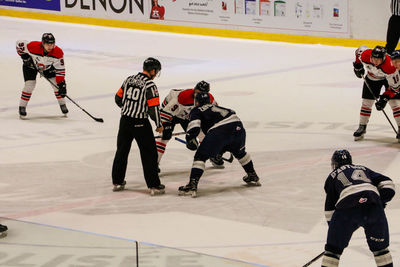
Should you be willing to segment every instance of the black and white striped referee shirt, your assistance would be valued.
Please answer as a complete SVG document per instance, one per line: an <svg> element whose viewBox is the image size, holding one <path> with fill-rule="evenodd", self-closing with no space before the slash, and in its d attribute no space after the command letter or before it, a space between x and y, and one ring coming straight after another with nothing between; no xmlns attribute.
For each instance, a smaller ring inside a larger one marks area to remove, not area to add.
<svg viewBox="0 0 400 267"><path fill-rule="evenodd" d="M392 0L391 3L391 10L393 15L400 16L400 0Z"/></svg>
<svg viewBox="0 0 400 267"><path fill-rule="evenodd" d="M155 123L158 128L162 126L160 115L159 100L159 96L158 92L157 87L153 81L149 77L143 73L137 73L139 74L128 77L124 82L121 87L118 91L116 95L116 102L121 108L121 115L129 116L129 117L142 119L146 118L150 115L151 118Z"/></svg>

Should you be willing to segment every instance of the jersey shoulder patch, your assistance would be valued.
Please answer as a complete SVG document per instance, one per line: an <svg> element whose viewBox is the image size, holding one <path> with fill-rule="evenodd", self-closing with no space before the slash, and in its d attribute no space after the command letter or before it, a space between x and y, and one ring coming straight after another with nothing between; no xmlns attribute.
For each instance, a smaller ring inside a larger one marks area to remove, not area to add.
<svg viewBox="0 0 400 267"><path fill-rule="evenodd" d="M372 51L372 49L368 49L366 50L361 54L360 59L361 61L365 63L369 63L369 64L371 63L370 58Z"/></svg>
<svg viewBox="0 0 400 267"><path fill-rule="evenodd" d="M33 54L39 55L43 55L43 47L41 43L42 42L37 41L33 41L29 43L28 42L27 47L28 51Z"/></svg>
<svg viewBox="0 0 400 267"><path fill-rule="evenodd" d="M392 74L396 72L396 68L391 64L391 60L389 56L387 54L385 60L383 63L380 67L384 73L385 72L387 74Z"/></svg>
<svg viewBox="0 0 400 267"><path fill-rule="evenodd" d="M57 46L55 46L55 47L48 55L59 59L63 58L63 53L62 49Z"/></svg>
<svg viewBox="0 0 400 267"><path fill-rule="evenodd" d="M194 89L186 89L179 93L178 98L178 103L183 105L188 106L194 105L194 98L193 93L194 95Z"/></svg>

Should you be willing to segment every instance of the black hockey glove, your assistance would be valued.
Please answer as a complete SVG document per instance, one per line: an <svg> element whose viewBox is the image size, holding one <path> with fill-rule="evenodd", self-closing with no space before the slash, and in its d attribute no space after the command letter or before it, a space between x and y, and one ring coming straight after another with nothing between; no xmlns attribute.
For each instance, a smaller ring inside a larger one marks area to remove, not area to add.
<svg viewBox="0 0 400 267"><path fill-rule="evenodd" d="M162 140L170 140L172 137L173 125L171 123L165 122L167 123L163 123L164 130L163 131L162 136Z"/></svg>
<svg viewBox="0 0 400 267"><path fill-rule="evenodd" d="M66 85L65 81L63 81L57 84L59 90L58 91L59 95L64 98L66 95L67 94Z"/></svg>
<svg viewBox="0 0 400 267"><path fill-rule="evenodd" d="M354 71L355 75L359 78L363 78L363 76L365 73L365 71L362 63L357 63L353 62Z"/></svg>
<svg viewBox="0 0 400 267"><path fill-rule="evenodd" d="M383 94L381 95L380 95L379 99L375 104L377 110L383 110L386 105L388 100L390 99L388 95Z"/></svg>
<svg viewBox="0 0 400 267"><path fill-rule="evenodd" d="M22 54L21 57L23 61L23 65L27 67L35 69L34 64L32 57L28 54Z"/></svg>
<svg viewBox="0 0 400 267"><path fill-rule="evenodd" d="M190 150L194 151L197 150L198 144L197 140L196 138L192 138L194 139L187 140L186 147Z"/></svg>
<svg viewBox="0 0 400 267"><path fill-rule="evenodd" d="M55 69L52 65L51 67L43 71L43 73L44 77L48 78L52 78L55 77Z"/></svg>

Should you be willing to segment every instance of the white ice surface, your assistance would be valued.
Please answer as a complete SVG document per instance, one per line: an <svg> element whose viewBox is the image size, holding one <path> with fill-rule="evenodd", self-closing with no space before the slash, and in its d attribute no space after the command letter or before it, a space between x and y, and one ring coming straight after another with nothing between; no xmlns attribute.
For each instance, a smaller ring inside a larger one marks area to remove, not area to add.
<svg viewBox="0 0 400 267"><path fill-rule="evenodd" d="M8 18L2 17L0 21L0 217L10 228L8 236L0 242L29 242L30 236L20 237L14 219L180 248L273 267L301 266L323 251L327 228L323 210L324 200L323 183L330 170L330 156L336 148L349 148L356 162L388 175L399 185L400 147L390 126L383 115L374 110L365 140L354 143L352 133L358 126L362 81L354 76L352 69L354 49L316 45L303 45L149 32ZM210 81L214 96L220 105L234 109L245 124L247 135L247 150L251 155L262 183L260 188L244 188L242 180L244 173L238 162L227 164L224 170L212 169L209 163L199 185L199 198L178 197L177 188L187 182L193 156L181 143L171 140L161 164L161 178L166 187L166 195L150 198L145 185L136 143L132 146L126 179L128 190L116 193L111 192L111 168L116 146L116 137L120 114L114 100L114 94L127 76L139 72L144 59L149 56L160 59L163 69L160 77L155 80L162 98L173 88L191 88L200 80ZM105 120L103 124L95 122L70 102L68 118L63 118L48 82L40 78L27 108L28 120L19 120L17 110L23 83L21 61L15 51L16 39L39 40L43 32L52 32L65 54L68 94L90 113ZM362 231L358 230L343 255L340 266L375 267L374 259L369 251ZM391 235L391 250L396 266L400 261L400 203L397 195L386 209ZM0 265L6 266L13 255L10 246L1 246ZM50 243L57 238L53 235L44 235L43 239ZM391 110L386 110L393 122Z"/></svg>

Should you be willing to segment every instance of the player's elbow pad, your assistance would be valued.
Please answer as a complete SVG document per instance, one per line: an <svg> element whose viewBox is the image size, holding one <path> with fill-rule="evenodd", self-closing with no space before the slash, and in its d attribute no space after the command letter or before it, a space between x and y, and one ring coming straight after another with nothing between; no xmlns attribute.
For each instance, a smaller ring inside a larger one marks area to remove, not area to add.
<svg viewBox="0 0 400 267"><path fill-rule="evenodd" d="M395 194L395 191L392 189L388 188L384 188L379 190L380 196L383 203L387 203L387 202L391 201Z"/></svg>

